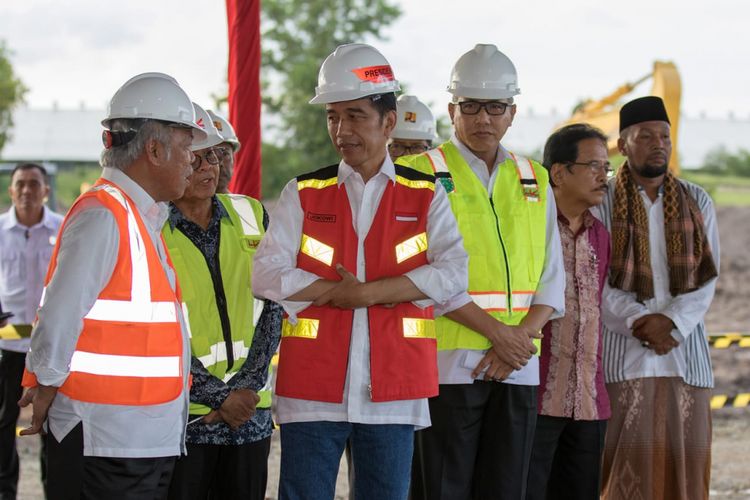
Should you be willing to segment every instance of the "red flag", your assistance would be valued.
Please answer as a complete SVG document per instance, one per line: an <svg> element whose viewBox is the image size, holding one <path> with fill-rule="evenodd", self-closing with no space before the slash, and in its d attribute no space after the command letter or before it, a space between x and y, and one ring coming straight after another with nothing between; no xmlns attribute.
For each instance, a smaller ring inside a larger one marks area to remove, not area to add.
<svg viewBox="0 0 750 500"><path fill-rule="evenodd" d="M233 176L229 186L230 192L261 198L261 132L260 127L261 105L260 80L261 47L260 42L260 0L226 0L229 44L228 87L229 120L234 128L241 146L235 158L235 166Z"/></svg>

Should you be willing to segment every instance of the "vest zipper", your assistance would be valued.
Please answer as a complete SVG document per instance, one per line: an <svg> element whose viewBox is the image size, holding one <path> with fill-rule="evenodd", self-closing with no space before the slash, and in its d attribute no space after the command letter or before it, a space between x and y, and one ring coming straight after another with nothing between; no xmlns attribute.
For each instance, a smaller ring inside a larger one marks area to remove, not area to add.
<svg viewBox="0 0 750 500"><path fill-rule="evenodd" d="M508 316L512 316L512 298L511 279L506 248L500 231L499 218L497 214L492 196L490 194L489 200L496 223L496 229L503 253L504 260L506 271L507 293L506 301L508 308Z"/></svg>

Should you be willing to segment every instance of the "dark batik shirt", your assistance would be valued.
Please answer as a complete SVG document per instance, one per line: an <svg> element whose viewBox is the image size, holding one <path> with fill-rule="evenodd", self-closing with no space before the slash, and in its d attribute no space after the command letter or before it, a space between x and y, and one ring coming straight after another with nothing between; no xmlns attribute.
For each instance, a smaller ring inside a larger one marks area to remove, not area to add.
<svg viewBox="0 0 750 500"><path fill-rule="evenodd" d="M191 402L203 404L217 410L224 402L231 390L248 388L257 392L266 385L268 374L268 365L278 345L280 338L282 311L281 306L271 301L266 300L256 328L256 332L246 360L238 372L226 383L209 372L197 358L193 356L191 362L191 371L193 382L190 393ZM171 228L181 231L204 255L213 281L215 289L223 289L219 264L220 227L222 218L230 219L228 213L215 195L212 200L212 217L206 230L185 218L175 205L170 203L169 223ZM199 420L187 425L186 442L194 444L238 445L261 440L271 435L274 428L270 409L257 409L255 416L234 432L226 423L206 424ZM217 294L217 305L226 309L226 301L222 293ZM268 216L264 209L263 224L267 229L268 223ZM201 417L191 415L189 421L193 421Z"/></svg>

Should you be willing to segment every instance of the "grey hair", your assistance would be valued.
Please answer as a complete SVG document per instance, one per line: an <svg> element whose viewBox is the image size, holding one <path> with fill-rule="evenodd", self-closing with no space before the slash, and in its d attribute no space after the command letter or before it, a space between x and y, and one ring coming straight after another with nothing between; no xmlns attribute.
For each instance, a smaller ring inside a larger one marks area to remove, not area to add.
<svg viewBox="0 0 750 500"><path fill-rule="evenodd" d="M171 155L172 131L168 126L155 120L131 119L113 119L109 124L109 130L116 131L137 131L135 137L124 145L102 150L100 162L103 167L110 167L124 170L138 159L143 152L148 141L153 139L162 144L166 151L166 157L168 161Z"/></svg>

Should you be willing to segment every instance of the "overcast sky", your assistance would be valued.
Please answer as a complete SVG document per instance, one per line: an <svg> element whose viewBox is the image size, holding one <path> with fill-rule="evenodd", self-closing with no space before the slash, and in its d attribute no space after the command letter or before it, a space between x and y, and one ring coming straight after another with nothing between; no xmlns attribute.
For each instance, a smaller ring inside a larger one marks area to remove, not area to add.
<svg viewBox="0 0 750 500"><path fill-rule="evenodd" d="M520 113L529 108L540 114L555 109L566 114L580 98L605 96L620 85L649 73L655 59L675 61L683 79L683 112L694 116L704 111L709 117L726 117L731 111L738 119L750 120L750 28L750 2L739 0L699 2L694 6L679 0L630 0L614 2L595 0L542 1L538 0L431 0L404 0L401 4L404 15L383 33L389 40L375 43L391 62L397 77L408 85L410 92L433 104L442 115L449 95L444 92L452 65L458 57L479 42L494 43L513 60L518 71L522 95L518 100ZM174 75L195 101L210 107L210 94L225 91L227 48L225 5L221 0L130 0L110 3L99 0L3 0L0 6L0 36L12 51L12 65L30 90L26 99L31 107L50 108L55 101L63 108L74 108L83 103L90 108L103 108L115 90L132 75L145 71L162 71ZM650 88L647 84L640 93L645 95Z"/></svg>

